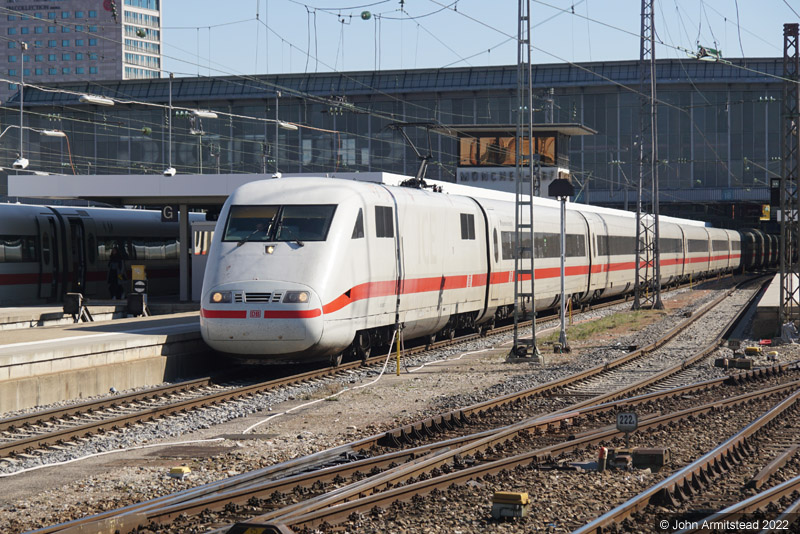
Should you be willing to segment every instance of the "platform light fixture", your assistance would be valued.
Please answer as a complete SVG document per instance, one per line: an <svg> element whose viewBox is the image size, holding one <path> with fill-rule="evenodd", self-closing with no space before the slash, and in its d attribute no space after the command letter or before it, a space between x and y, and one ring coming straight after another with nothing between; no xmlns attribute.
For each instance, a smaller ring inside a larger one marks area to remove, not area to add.
<svg viewBox="0 0 800 534"><path fill-rule="evenodd" d="M218 118L218 113L208 110L193 110L192 113L194 116L199 118L214 119Z"/></svg>
<svg viewBox="0 0 800 534"><path fill-rule="evenodd" d="M109 98L96 95L87 94L83 94L79 96L79 100L81 103L92 104L102 106L115 106L115 101Z"/></svg>
<svg viewBox="0 0 800 534"><path fill-rule="evenodd" d="M47 129L39 131L41 134L48 137L62 137L60 138L66 137L66 133L62 131L58 130L45 130Z"/></svg>
<svg viewBox="0 0 800 534"><path fill-rule="evenodd" d="M277 123L279 127L285 130L293 131L297 131L299 127L295 124L284 121L278 121L278 123Z"/></svg>
<svg viewBox="0 0 800 534"><path fill-rule="evenodd" d="M177 172L172 163L172 120L173 116L172 93L172 82L175 74L171 72L169 74L169 98L168 121L168 168L164 170L162 174L167 177L173 177Z"/></svg>

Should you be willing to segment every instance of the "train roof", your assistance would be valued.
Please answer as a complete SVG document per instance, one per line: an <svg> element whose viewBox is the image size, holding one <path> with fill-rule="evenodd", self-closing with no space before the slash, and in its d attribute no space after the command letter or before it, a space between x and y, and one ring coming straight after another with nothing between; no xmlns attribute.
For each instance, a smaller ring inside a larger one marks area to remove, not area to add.
<svg viewBox="0 0 800 534"><path fill-rule="evenodd" d="M314 178L347 180L360 182L375 183L395 187L400 187L402 183L413 178L408 176L382 172L336 172L332 173L293 173L280 175L280 179ZM475 198L515 202L515 194L506 192L448 182L426 179L427 184L441 189L442 194L450 194ZM636 218L634 212L585 204L567 202L567 209L630 218ZM660 221L692 226L711 227L711 223L660 215ZM542 197L534 197L534 206L559 208L559 200Z"/></svg>

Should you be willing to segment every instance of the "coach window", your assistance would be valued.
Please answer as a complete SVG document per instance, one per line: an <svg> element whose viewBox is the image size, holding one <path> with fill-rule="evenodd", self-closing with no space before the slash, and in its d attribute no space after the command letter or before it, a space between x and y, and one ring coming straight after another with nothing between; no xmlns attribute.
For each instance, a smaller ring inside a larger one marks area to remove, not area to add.
<svg viewBox="0 0 800 534"><path fill-rule="evenodd" d="M357 217L354 228L352 234L351 239L355 239L362 238L365 236L364 232L363 219L363 211L360 207Z"/></svg>
<svg viewBox="0 0 800 534"><path fill-rule="evenodd" d="M688 242L688 253L704 252L708 252L708 241L704 240L690 239Z"/></svg>
<svg viewBox="0 0 800 534"><path fill-rule="evenodd" d="M727 251L728 249L728 241L726 240L714 240L713 239L712 244L713 251Z"/></svg>
<svg viewBox="0 0 800 534"><path fill-rule="evenodd" d="M390 238L394 237L392 213L392 207L375 206L376 232L376 237L381 238Z"/></svg>
<svg viewBox="0 0 800 534"><path fill-rule="evenodd" d="M499 259L498 240L497 229L494 229L493 232L494 257L496 263L500 260Z"/></svg>
<svg viewBox="0 0 800 534"><path fill-rule="evenodd" d="M460 214L461 228L461 236L462 240L475 240L475 235L474 214Z"/></svg>

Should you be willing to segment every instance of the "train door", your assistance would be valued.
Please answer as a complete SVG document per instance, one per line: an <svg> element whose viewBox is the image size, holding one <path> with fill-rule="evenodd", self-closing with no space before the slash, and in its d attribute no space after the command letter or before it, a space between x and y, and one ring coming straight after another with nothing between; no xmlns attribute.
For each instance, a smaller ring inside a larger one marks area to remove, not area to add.
<svg viewBox="0 0 800 534"><path fill-rule="evenodd" d="M70 249L72 253L70 269L72 275L70 291L85 294L86 284L87 265L86 256L86 235L83 222L79 217L71 217L68 219L69 227L69 231Z"/></svg>
<svg viewBox="0 0 800 534"><path fill-rule="evenodd" d="M96 226L94 219L84 217L81 221L83 226L85 242L84 246L85 254L85 290L87 295L91 294L95 296L103 295L105 291L106 281L106 271L105 266L98 266L98 250Z"/></svg>
<svg viewBox="0 0 800 534"><path fill-rule="evenodd" d="M53 216L37 215L38 232L38 236L40 244L39 267L39 298L44 299L50 299L58 295L59 265L59 257L57 245L57 230L55 218Z"/></svg>

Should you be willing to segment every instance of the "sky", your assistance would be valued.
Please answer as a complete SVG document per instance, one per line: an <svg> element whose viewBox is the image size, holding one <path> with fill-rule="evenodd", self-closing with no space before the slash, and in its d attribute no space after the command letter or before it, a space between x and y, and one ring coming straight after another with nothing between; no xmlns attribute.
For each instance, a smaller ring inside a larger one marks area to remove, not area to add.
<svg viewBox="0 0 800 534"><path fill-rule="evenodd" d="M508 0L240 0L162 0L163 69L178 76L209 76L483 66L516 64L517 2ZM685 58L700 45L721 50L723 58L754 57L780 57L783 53L783 23L800 23L800 0L655 0L656 58ZM533 63L546 63L631 60L639 58L640 0L531 0Z"/></svg>

